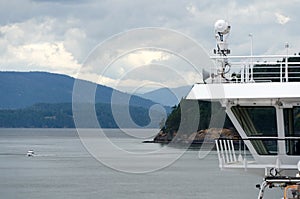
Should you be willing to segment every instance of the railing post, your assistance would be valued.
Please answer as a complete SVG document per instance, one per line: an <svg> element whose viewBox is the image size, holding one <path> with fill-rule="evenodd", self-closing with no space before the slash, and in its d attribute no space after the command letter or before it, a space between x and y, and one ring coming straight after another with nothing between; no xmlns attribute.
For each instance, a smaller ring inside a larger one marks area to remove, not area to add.
<svg viewBox="0 0 300 199"><path fill-rule="evenodd" d="M283 78L283 72L282 67L282 63L280 63L280 82L282 82Z"/></svg>
<svg viewBox="0 0 300 199"><path fill-rule="evenodd" d="M224 160L225 163L225 160L224 153L222 140L219 140L220 147L222 160L222 165Z"/></svg>
<svg viewBox="0 0 300 199"><path fill-rule="evenodd" d="M247 170L248 162L247 163L246 152L246 145L244 141L244 160L243 158L244 163L244 167L245 171Z"/></svg>
<svg viewBox="0 0 300 199"><path fill-rule="evenodd" d="M285 64L285 81L288 82L288 57L286 57Z"/></svg>
<svg viewBox="0 0 300 199"><path fill-rule="evenodd" d="M285 68L285 79L287 83L288 81L288 53L289 45L287 42L285 43L286 53Z"/></svg>
<svg viewBox="0 0 300 199"><path fill-rule="evenodd" d="M244 83L244 72L245 68L244 64L241 68L241 83Z"/></svg>
<svg viewBox="0 0 300 199"><path fill-rule="evenodd" d="M250 76L250 82L254 83L252 82L254 82L253 71L253 63L251 63L251 64L250 68L251 66L250 70L250 74L251 78ZM253 62L253 61L252 60L252 62Z"/></svg>
<svg viewBox="0 0 300 199"><path fill-rule="evenodd" d="M226 163L230 162L229 161L228 151L227 146L226 140L223 140L224 150L226 159Z"/></svg>
<svg viewBox="0 0 300 199"><path fill-rule="evenodd" d="M253 72L253 34L251 33L250 32L249 36L251 40L251 50L250 55L251 53L251 60L250 71L251 79L250 77L250 82L253 82L254 81Z"/></svg>
<svg viewBox="0 0 300 199"><path fill-rule="evenodd" d="M234 162L238 161L237 160L234 147L233 140L231 140L231 145L232 149L233 157Z"/></svg>
<svg viewBox="0 0 300 199"><path fill-rule="evenodd" d="M249 66L247 63L246 67L245 76L245 82L248 83L249 81Z"/></svg>
<svg viewBox="0 0 300 199"><path fill-rule="evenodd" d="M221 168L222 167L222 163L221 154L220 153L222 152L220 152L218 140L215 140L215 144L216 146L217 152L219 163L219 167Z"/></svg>
<svg viewBox="0 0 300 199"><path fill-rule="evenodd" d="M227 140L227 143L229 155L230 162L233 162L233 155L231 147L230 142L231 141Z"/></svg>

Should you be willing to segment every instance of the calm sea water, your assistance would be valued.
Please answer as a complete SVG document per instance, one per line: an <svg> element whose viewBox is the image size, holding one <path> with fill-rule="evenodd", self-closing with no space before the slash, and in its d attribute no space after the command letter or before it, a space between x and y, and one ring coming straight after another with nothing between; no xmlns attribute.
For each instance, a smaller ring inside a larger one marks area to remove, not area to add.
<svg viewBox="0 0 300 199"><path fill-rule="evenodd" d="M246 173L219 171L216 152L210 152L206 159L199 160L197 150L189 150L173 164L161 170L145 174L133 174L116 171L104 165L89 154L80 141L75 129L0 129L0 199L74 199L119 198L126 199L161 198L165 199L200 198L206 199L213 198L249 199L257 198L258 191L254 186L262 181L260 177ZM107 130L107 134L113 142L120 143L124 147L132 150L151 149L156 150L162 146L158 144L144 144L122 135L119 130ZM267 191L264 198L281 198L281 191ZM31 149L38 155L34 157L25 157L26 152ZM181 149L169 148L168 152ZM110 152L106 150L106 157L110 157ZM137 166L132 162L132 167Z"/></svg>

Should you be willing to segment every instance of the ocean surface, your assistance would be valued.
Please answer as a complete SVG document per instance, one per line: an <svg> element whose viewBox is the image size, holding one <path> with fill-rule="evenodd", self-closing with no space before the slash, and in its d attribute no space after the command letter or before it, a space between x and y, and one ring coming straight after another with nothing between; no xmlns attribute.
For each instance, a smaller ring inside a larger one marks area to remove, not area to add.
<svg viewBox="0 0 300 199"><path fill-rule="evenodd" d="M113 153L102 148L105 152L102 160L89 153L82 143L75 129L0 129L0 199L97 199L101 198L140 199L148 198L175 199L207 199L212 198L249 199L257 198L258 191L254 186L262 181L261 177L244 172L220 171L218 167L217 155L215 151L210 152L203 160L198 157L199 149L186 150L152 143L142 143L139 138L137 142L133 137L124 135L119 129L104 130L107 137L100 138L112 143L120 148L133 153L138 152L142 155L146 152L156 151L162 148L166 149L158 153L152 162L143 161L139 162L124 160L123 154ZM165 158L179 151L184 150L182 156L172 163L163 168L158 168L151 172L148 172L161 162L165 163ZM267 189L264 198L281 198L281 191L275 189L271 191ZM26 152L32 149L36 152L36 157L27 157ZM132 130L136 134L147 134L146 130ZM110 166L110 162L118 164Z"/></svg>

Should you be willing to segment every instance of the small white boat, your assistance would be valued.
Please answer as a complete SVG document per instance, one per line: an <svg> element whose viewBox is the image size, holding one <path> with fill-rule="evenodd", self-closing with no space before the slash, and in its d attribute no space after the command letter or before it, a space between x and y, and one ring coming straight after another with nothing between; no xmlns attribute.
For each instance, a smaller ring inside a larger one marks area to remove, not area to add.
<svg viewBox="0 0 300 199"><path fill-rule="evenodd" d="M29 150L26 155L26 156L31 157L35 155L34 151L33 150Z"/></svg>

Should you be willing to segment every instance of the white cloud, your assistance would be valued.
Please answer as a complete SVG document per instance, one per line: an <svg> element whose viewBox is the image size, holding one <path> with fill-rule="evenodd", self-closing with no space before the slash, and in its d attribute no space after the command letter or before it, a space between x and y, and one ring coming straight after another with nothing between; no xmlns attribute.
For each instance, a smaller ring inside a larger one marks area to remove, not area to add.
<svg viewBox="0 0 300 199"><path fill-rule="evenodd" d="M11 47L8 52L13 55L17 61L23 61L29 65L38 66L42 66L46 68L50 68L51 70L72 69L70 70L78 69L79 65L71 53L66 50L62 42L49 43L45 42L46 43L36 43L23 45L16 47Z"/></svg>
<svg viewBox="0 0 300 199"><path fill-rule="evenodd" d="M71 27L71 28L65 31L64 38L63 42L66 49L73 54L73 56L79 59L82 59L85 55L86 57L87 52L85 52L86 48L85 50L83 42L86 41L86 35L85 31L82 30L77 27Z"/></svg>
<svg viewBox="0 0 300 199"><path fill-rule="evenodd" d="M275 14L276 18L276 20L278 23L283 25L290 21L290 18L289 17L282 14L276 12Z"/></svg>
<svg viewBox="0 0 300 199"><path fill-rule="evenodd" d="M156 61L160 61L167 60L169 59L169 55L161 51L155 51L144 50L140 51L135 52L137 53L132 53L125 57L126 60L122 60L125 61L129 64L127 65L136 66L147 65L152 63Z"/></svg>
<svg viewBox="0 0 300 199"><path fill-rule="evenodd" d="M32 19L21 22L8 24L0 27L0 37L1 49L0 60L1 70L19 70L26 71L39 70L62 73L70 75L74 75L80 67L80 65L77 59L74 55L75 54L79 56L79 53L74 53L67 49L72 49L76 52L80 49L79 40L85 37L84 32L77 28L71 28L64 30L64 37L57 35L56 31L60 29L61 24L56 18L45 17L40 19Z"/></svg>

